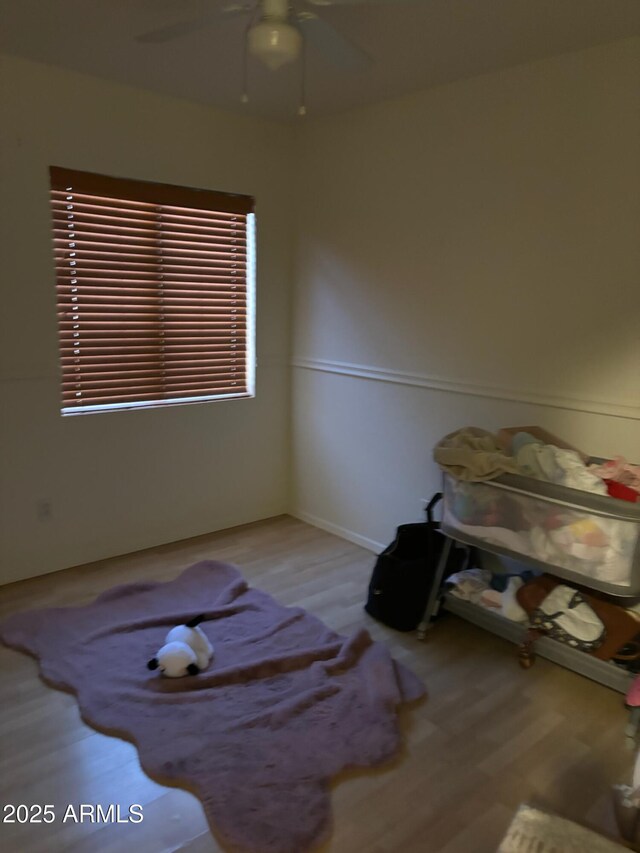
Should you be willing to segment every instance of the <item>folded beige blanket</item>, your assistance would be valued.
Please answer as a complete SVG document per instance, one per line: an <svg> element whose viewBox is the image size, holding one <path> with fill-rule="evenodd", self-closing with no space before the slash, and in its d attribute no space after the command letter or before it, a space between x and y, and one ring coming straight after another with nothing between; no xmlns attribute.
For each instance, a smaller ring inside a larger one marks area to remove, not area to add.
<svg viewBox="0 0 640 853"><path fill-rule="evenodd" d="M436 445L433 455L434 459L443 469L459 479L467 481L481 481L495 478L505 473L517 473L518 469L513 457L507 456L499 445L495 436L488 431L474 427L468 427L449 434Z"/></svg>

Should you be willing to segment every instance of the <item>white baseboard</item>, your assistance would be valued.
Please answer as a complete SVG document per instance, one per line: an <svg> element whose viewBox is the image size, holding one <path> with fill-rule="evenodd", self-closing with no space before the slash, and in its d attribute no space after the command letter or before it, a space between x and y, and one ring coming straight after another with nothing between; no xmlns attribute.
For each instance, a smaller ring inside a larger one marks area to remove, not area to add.
<svg viewBox="0 0 640 853"><path fill-rule="evenodd" d="M350 530L323 519L299 509L294 508L288 513L292 516L311 525L319 528L362 547L376 554L384 550L386 546L371 539L362 536Z"/></svg>

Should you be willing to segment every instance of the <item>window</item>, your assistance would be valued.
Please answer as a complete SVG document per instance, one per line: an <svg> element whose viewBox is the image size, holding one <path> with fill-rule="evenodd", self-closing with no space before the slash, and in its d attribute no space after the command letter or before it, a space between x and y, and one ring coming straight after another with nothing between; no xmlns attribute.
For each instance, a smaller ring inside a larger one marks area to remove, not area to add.
<svg viewBox="0 0 640 853"><path fill-rule="evenodd" d="M254 203L251 197L116 178L51 166L50 172L62 384L62 414L70 414L251 396L253 392L254 340L253 298L254 262Z"/></svg>

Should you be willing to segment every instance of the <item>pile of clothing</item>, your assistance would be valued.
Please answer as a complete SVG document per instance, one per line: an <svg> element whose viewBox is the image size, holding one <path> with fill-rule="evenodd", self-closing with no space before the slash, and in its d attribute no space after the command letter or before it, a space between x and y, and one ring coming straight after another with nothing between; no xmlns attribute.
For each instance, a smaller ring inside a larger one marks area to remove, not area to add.
<svg viewBox="0 0 640 853"><path fill-rule="evenodd" d="M456 597L479 605L497 613L514 622L528 622L528 616L517 600L517 592L523 584L535 575L531 572L524 572L520 574L494 573L486 569L470 568L456 573L449 576L446 581L447 589Z"/></svg>
<svg viewBox="0 0 640 853"><path fill-rule="evenodd" d="M537 427L501 430L497 435L472 427L447 435L434 449L434 458L447 474L445 493L445 517L449 526L458 529L465 539L479 540L521 556L570 570L605 583L625 587L630 585L635 551L640 533L640 468L619 457L611 461L591 463L586 455ZM519 474L531 479L531 487L519 492L496 488L491 481L506 473ZM558 501L546 498L544 488L536 486L536 482L552 483L570 490ZM611 501L611 516L603 513L602 496L609 507L607 495L618 500Z"/></svg>
<svg viewBox="0 0 640 853"><path fill-rule="evenodd" d="M434 449L434 459L442 468L460 480L476 482L492 479L504 473L515 473L572 488L634 502L640 502L640 466L632 465L621 456L599 464L589 464L587 456L537 427L525 428L521 430L505 429L496 434L474 427L468 427L447 435Z"/></svg>

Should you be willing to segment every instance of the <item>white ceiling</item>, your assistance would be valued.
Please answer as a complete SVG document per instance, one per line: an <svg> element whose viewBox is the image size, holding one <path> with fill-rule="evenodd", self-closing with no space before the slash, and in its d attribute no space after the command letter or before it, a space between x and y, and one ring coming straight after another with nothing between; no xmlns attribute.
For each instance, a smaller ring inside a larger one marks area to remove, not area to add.
<svg viewBox="0 0 640 853"><path fill-rule="evenodd" d="M325 115L443 83L545 57L640 34L640 0L417 0L363 0L353 5L310 7L302 0L294 0L298 8L312 9L368 54L374 61L363 70L348 72L336 67L310 45L307 51L306 97L309 116ZM183 21L229 6L231 0L0 0L0 51L69 68L172 95L275 119L295 119L300 85L300 65L269 72L254 60L249 63L249 104L241 105L243 36L247 16L219 15L213 24L174 41L154 45L137 43L135 36L159 27Z"/></svg>

